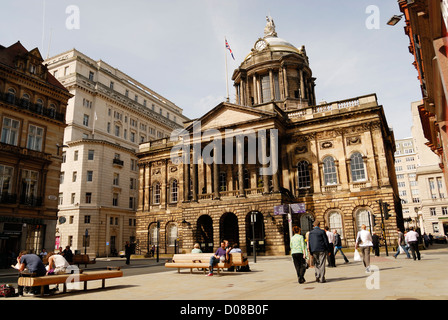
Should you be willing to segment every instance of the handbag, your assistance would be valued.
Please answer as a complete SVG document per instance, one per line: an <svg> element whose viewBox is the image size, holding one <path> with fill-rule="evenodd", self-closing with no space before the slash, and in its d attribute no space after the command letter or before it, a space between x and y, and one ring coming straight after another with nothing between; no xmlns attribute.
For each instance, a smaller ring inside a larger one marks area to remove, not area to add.
<svg viewBox="0 0 448 320"><path fill-rule="evenodd" d="M362 261L362 259L360 255L358 250L356 249L355 248L354 255L354 261Z"/></svg>
<svg viewBox="0 0 448 320"><path fill-rule="evenodd" d="M309 265L306 259L302 259L303 268L308 269L309 267Z"/></svg>

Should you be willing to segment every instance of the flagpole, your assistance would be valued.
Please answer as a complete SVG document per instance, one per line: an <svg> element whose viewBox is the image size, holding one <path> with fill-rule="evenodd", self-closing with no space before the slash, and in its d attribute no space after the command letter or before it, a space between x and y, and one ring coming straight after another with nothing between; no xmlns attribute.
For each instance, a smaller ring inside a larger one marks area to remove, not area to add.
<svg viewBox="0 0 448 320"><path fill-rule="evenodd" d="M226 101L229 102L229 92L228 79L228 75L227 58L227 48L225 48L225 61L226 75L225 73L226 78L226 82L227 96ZM225 42L227 45L227 41L225 36Z"/></svg>

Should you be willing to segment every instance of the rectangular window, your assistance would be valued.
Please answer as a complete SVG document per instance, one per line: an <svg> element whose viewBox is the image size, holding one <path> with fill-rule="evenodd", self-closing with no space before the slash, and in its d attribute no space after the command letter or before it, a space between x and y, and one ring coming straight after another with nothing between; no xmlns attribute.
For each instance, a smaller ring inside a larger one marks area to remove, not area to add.
<svg viewBox="0 0 448 320"><path fill-rule="evenodd" d="M0 143L1 142L6 144L17 145L18 141L18 134L19 126L20 122L16 120L4 117L3 121L2 132Z"/></svg>
<svg viewBox="0 0 448 320"><path fill-rule="evenodd" d="M87 171L87 182L92 182L93 180L93 171Z"/></svg>
<svg viewBox="0 0 448 320"><path fill-rule="evenodd" d="M6 166L0 165L0 200L4 194L11 194L12 187L13 171L13 167Z"/></svg>
<svg viewBox="0 0 448 320"><path fill-rule="evenodd" d="M446 216L447 214L448 216L448 208L446 207L442 207L442 215Z"/></svg>
<svg viewBox="0 0 448 320"><path fill-rule="evenodd" d="M431 207L430 210L430 215L432 216L436 216L436 208L435 207Z"/></svg>
<svg viewBox="0 0 448 320"><path fill-rule="evenodd" d="M90 204L92 200L92 193L88 192L85 195L85 202L86 204ZM90 215L89 217L89 224L90 222Z"/></svg>
<svg viewBox="0 0 448 320"><path fill-rule="evenodd" d="M77 194L73 193L71 195L71 204L74 204L75 203L75 199L76 195Z"/></svg>
<svg viewBox="0 0 448 320"><path fill-rule="evenodd" d="M63 193L59 193L58 201L58 205L62 205L63 203Z"/></svg>
<svg viewBox="0 0 448 320"><path fill-rule="evenodd" d="M78 172L74 171L72 177L72 182L76 182L77 178L77 173Z"/></svg>
<svg viewBox="0 0 448 320"><path fill-rule="evenodd" d="M78 153L79 153L77 149L75 152L74 150L74 161L78 161Z"/></svg>
<svg viewBox="0 0 448 320"><path fill-rule="evenodd" d="M83 120L83 124L84 126L88 126L89 124L89 115L84 114Z"/></svg>
<svg viewBox="0 0 448 320"><path fill-rule="evenodd" d="M22 170L22 187L21 192L22 200L23 200L27 203L36 199L37 198L38 190L38 179L39 173L35 171L29 170Z"/></svg>
<svg viewBox="0 0 448 320"><path fill-rule="evenodd" d="M88 160L94 160L94 150L88 150Z"/></svg>
<svg viewBox="0 0 448 320"><path fill-rule="evenodd" d="M262 90L261 88L262 98L262 103L265 103L271 101L271 92L270 79L269 75L264 75L266 76L261 76L261 84Z"/></svg>
<svg viewBox="0 0 448 320"><path fill-rule="evenodd" d="M92 81L94 80L94 74L91 70L89 73L89 80Z"/></svg>
<svg viewBox="0 0 448 320"><path fill-rule="evenodd" d="M44 130L43 128L32 125L30 125L29 128L27 145L27 149L38 151L42 151L42 144L43 140Z"/></svg>
<svg viewBox="0 0 448 320"><path fill-rule="evenodd" d="M113 185L115 186L119 186L119 175L118 173L114 173L113 181Z"/></svg>
<svg viewBox="0 0 448 320"><path fill-rule="evenodd" d="M91 216L89 215L85 215L84 218L84 223L89 224L90 224L91 220ZM88 203L90 203L89 201Z"/></svg>
<svg viewBox="0 0 448 320"><path fill-rule="evenodd" d="M118 193L114 193L113 196L113 200L112 205L114 206L118 206L118 197L119 197Z"/></svg>
<svg viewBox="0 0 448 320"><path fill-rule="evenodd" d="M63 184L65 176L65 172L61 172L60 175L60 184Z"/></svg>

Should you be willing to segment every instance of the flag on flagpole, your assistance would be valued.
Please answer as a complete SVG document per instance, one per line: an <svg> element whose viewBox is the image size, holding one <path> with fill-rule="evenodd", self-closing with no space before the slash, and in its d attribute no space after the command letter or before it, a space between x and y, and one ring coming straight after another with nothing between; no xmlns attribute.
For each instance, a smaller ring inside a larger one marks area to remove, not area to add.
<svg viewBox="0 0 448 320"><path fill-rule="evenodd" d="M233 59L235 60L234 55L233 57L233 53L226 39L225 40L226 48L228 49Z"/></svg>

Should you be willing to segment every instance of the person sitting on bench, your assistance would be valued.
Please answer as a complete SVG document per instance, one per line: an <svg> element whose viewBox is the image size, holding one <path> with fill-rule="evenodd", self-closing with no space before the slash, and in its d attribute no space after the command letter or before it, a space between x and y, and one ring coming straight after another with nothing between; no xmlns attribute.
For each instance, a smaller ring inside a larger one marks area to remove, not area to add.
<svg viewBox="0 0 448 320"><path fill-rule="evenodd" d="M213 265L220 262L223 262L229 259L228 252L230 250L226 250L226 245L224 241L220 243L222 244L221 245L220 248L218 248L214 255L210 258L210 270L207 276L213 276Z"/></svg>
<svg viewBox="0 0 448 320"><path fill-rule="evenodd" d="M19 277L25 275L21 273L23 272L26 267L30 273L38 276L42 276L46 275L47 271L40 257L35 254L29 254L25 251L22 251L17 258L18 265L18 269L20 273ZM18 295L23 297L23 293L24 287L22 286L18 286ZM33 288L32 293L34 294L38 294L41 288ZM48 285L44 287L44 293L49 293L49 287Z"/></svg>

